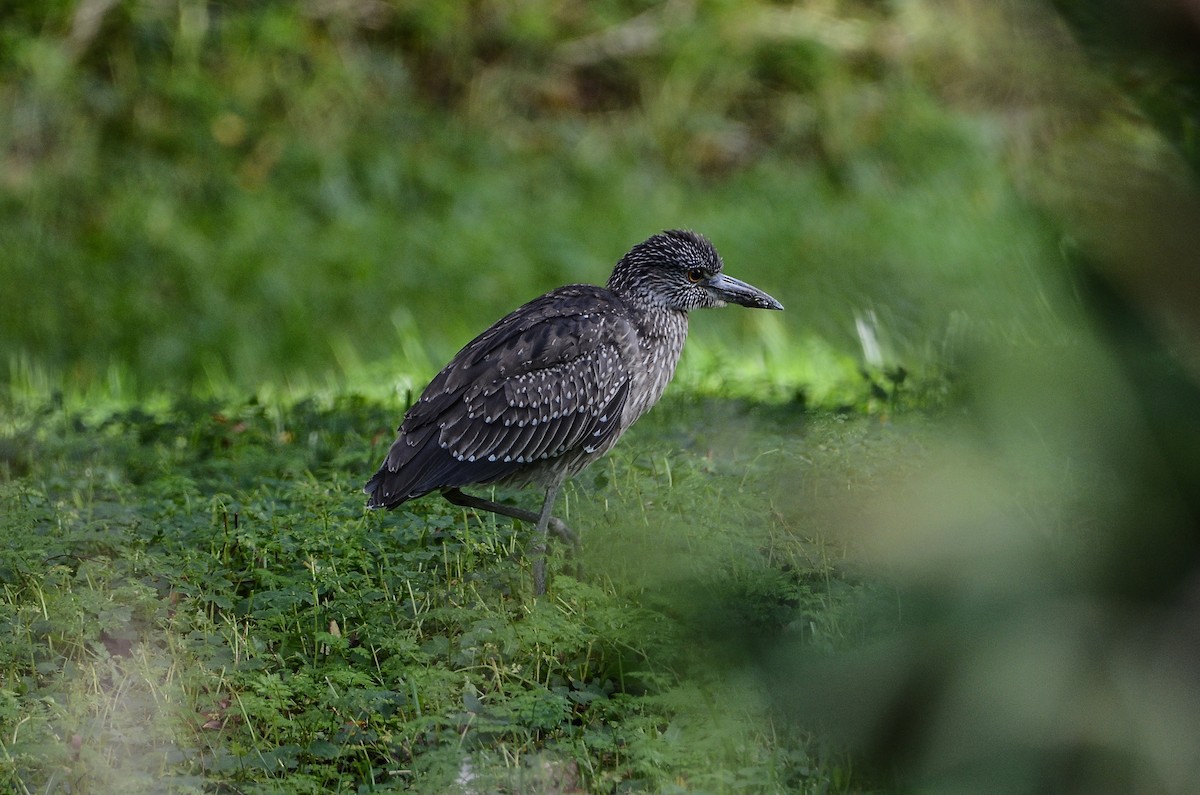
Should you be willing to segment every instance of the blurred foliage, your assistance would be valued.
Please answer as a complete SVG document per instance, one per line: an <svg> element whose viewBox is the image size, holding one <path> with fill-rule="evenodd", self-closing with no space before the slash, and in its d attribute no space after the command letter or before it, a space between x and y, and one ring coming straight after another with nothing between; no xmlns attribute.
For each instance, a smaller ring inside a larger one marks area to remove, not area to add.
<svg viewBox="0 0 1200 795"><path fill-rule="evenodd" d="M1005 170L1008 120L947 101L955 72L965 80L980 68L936 23L937 4L667 2L287 3L123 2L88 0L78 3L16 3L0 35L0 153L0 279L0 344L11 358L7 381L32 387L93 385L115 379L136 392L358 374L372 361L419 379L488 321L560 282L601 280L628 246L665 227L692 226L714 238L733 271L781 295L790 312L770 319L729 311L696 322L699 347L729 352L795 381L857 380L855 314L874 313L886 358L915 372L942 364L966 328L1010 336L1056 322L1056 232L1022 199ZM795 365L815 351L820 362L851 361L821 375Z"/></svg>
<svg viewBox="0 0 1200 795"><path fill-rule="evenodd" d="M1200 623L1200 274L1195 266L1200 237L1195 138L1197 107L1194 42L1200 39L1200 16L1192 3L1065 2L1068 23L1021 2L968 11L990 34L977 55L1029 83L987 81L1014 91L1003 102L1026 113L1012 167L1028 196L1064 229L1062 260L1072 276L1075 314L1050 346L1031 341L982 346L968 368L964 424L947 417L922 471L856 490L825 527L846 539L852 561L895 584L902 612L893 633L843 653L822 656L785 639L761 656L761 671L783 696L782 711L857 749L861 772L885 786L924 791L1125 793L1191 793L1200 783L1192 739L1200 734Z"/></svg>
<svg viewBox="0 0 1200 795"><path fill-rule="evenodd" d="M1055 7L1060 9L1093 61L1128 95L1132 98L1189 163L1193 172L1200 175L1200 11L1194 3L1166 0L1148 3L1137 0L1056 0Z"/></svg>

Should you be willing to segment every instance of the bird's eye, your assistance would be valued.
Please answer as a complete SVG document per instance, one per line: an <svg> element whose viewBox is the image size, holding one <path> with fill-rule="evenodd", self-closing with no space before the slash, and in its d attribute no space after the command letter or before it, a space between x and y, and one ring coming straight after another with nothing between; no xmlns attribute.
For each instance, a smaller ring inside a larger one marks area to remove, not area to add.
<svg viewBox="0 0 1200 795"><path fill-rule="evenodd" d="M688 270L686 276L689 282L695 284L703 281L706 276L705 272L698 268L693 268Z"/></svg>

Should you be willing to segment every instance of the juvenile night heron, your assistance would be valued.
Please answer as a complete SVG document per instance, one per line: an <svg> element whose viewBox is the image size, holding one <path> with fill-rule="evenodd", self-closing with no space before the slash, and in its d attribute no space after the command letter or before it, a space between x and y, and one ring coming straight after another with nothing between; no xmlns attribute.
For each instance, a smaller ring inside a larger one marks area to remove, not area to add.
<svg viewBox="0 0 1200 795"><path fill-rule="evenodd" d="M577 536L550 512L562 482L605 454L631 425L659 400L675 369L687 335L689 310L735 303L746 307L781 310L783 305L763 291L722 273L723 261L709 240L688 230L663 231L632 248L616 265L605 288L589 285L566 285L531 301L495 323L468 344L437 374L405 416L385 461L364 488L370 508L391 508L438 489L452 504L484 510L535 524L534 592L545 593L545 538L549 529L577 546ZM539 513L465 494L461 486L497 483L542 486L545 496Z"/></svg>

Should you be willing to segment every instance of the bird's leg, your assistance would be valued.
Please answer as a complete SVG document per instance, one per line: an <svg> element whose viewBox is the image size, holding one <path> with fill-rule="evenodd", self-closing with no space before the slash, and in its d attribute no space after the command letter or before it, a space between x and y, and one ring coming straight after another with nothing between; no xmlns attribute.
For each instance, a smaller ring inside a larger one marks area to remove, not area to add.
<svg viewBox="0 0 1200 795"><path fill-rule="evenodd" d="M451 503L459 506L482 510L505 516L535 525L535 590L540 596L545 590L544 568L547 532L551 531L570 544L577 562L580 549L580 538L563 521L551 515L555 499L562 482L561 477L547 488L541 512L537 513L513 506L500 503L465 493L456 488L442 490L443 496Z"/></svg>
<svg viewBox="0 0 1200 795"><path fill-rule="evenodd" d="M533 574L535 595L544 595L546 587L546 577L545 572L547 548L547 535L548 525L556 496L562 482L561 475L553 481L546 489L543 504L535 531Z"/></svg>
<svg viewBox="0 0 1200 795"><path fill-rule="evenodd" d="M536 525L540 519L540 514L513 506L496 502L462 492L457 488L442 490L443 497L453 504L464 507L487 511ZM547 525L548 529L575 548L579 547L579 537L566 523L556 517L551 516Z"/></svg>

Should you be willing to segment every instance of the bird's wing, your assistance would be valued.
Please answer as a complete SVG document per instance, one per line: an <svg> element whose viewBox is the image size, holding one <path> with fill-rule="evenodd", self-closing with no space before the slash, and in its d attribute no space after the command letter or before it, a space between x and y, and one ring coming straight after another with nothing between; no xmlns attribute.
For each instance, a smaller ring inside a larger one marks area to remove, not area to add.
<svg viewBox="0 0 1200 795"><path fill-rule="evenodd" d="M639 346L637 334L618 299L596 287L572 286L549 293L502 319L462 349L434 379L406 415L384 465L374 480L373 502L392 504L436 489L497 480L527 464L576 452L604 450L622 431L620 420L629 389L629 365Z"/></svg>
<svg viewBox="0 0 1200 795"><path fill-rule="evenodd" d="M439 444L457 459L525 463L556 457L581 448L589 453L602 447L620 428L620 417L629 389L629 375L619 334L613 335L613 319L598 320L591 316L574 316L535 326L499 345L491 354L487 371L461 394L460 410L444 413L440 421Z"/></svg>

